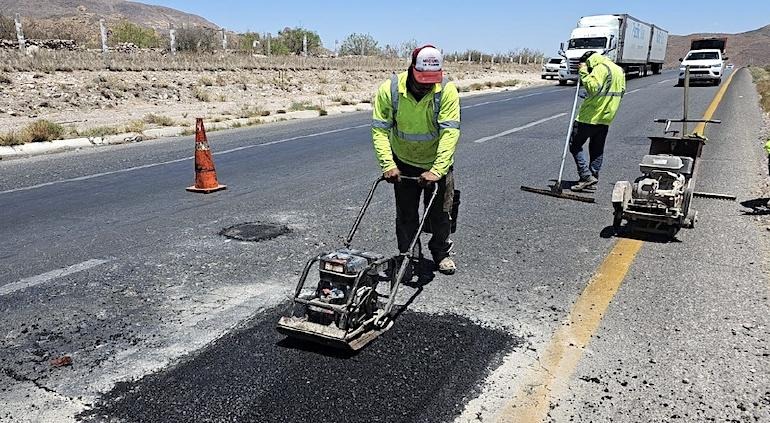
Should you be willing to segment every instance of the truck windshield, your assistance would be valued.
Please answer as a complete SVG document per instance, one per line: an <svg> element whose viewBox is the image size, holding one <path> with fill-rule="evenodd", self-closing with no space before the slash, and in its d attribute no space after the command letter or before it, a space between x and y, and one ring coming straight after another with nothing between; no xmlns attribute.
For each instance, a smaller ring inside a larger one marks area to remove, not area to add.
<svg viewBox="0 0 770 423"><path fill-rule="evenodd" d="M686 58L686 60L715 60L719 59L719 56L717 52L694 52L689 54Z"/></svg>
<svg viewBox="0 0 770 423"><path fill-rule="evenodd" d="M592 37L590 38L577 38L569 40L569 49L581 49L594 48L601 49L605 48L606 44L606 38L602 37Z"/></svg>

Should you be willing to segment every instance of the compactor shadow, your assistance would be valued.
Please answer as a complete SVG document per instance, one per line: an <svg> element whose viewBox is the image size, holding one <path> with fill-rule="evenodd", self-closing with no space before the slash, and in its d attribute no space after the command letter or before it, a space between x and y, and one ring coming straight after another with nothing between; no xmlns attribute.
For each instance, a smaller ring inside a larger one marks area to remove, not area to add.
<svg viewBox="0 0 770 423"><path fill-rule="evenodd" d="M604 239L617 238L621 238L637 240L648 242L665 244L668 243L680 243L681 241L675 236L672 238L663 234L654 234L636 231L634 231L627 226L622 226L617 232L614 227L611 225L601 229L599 236Z"/></svg>
<svg viewBox="0 0 770 423"><path fill-rule="evenodd" d="M405 312L391 329L353 356L320 353L315 349L295 344L293 349L281 347L284 337L275 330L276 321L288 304L279 307L260 313L249 325L228 334L169 368L133 381L119 383L99 400L94 407L78 416L81 421L118 421L125 422L158 421L190 422L207 421L302 422L441 422L452 421L462 410L467 402L478 395L480 382L510 350L521 344L521 340L501 331L482 327L461 316Z"/></svg>
<svg viewBox="0 0 770 423"><path fill-rule="evenodd" d="M750 210L743 210L742 213L743 215L752 216L761 216L770 215L770 206L768 203L770 200L770 198L758 198L750 200L742 201L740 204Z"/></svg>

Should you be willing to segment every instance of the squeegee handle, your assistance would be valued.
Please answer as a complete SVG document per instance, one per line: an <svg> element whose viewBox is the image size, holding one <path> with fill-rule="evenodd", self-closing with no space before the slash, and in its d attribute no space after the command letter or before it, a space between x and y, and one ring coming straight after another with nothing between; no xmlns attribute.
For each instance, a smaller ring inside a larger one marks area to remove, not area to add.
<svg viewBox="0 0 770 423"><path fill-rule="evenodd" d="M568 130L564 146L563 151L559 174L557 180L555 187L558 189L561 189L561 185L567 152L568 150L570 138L571 138L573 129L573 123L575 119L580 88L580 78L579 76L576 82L576 87L574 99L570 117Z"/></svg>

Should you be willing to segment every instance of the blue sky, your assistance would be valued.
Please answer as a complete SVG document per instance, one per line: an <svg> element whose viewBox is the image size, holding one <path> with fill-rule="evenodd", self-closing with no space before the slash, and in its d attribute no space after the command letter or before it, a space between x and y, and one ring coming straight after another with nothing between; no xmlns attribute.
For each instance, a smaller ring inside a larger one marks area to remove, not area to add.
<svg viewBox="0 0 770 423"><path fill-rule="evenodd" d="M318 32L326 48L334 49L335 40L341 40L351 33L369 33L383 45L414 39L421 43L432 43L447 51L461 51L469 48L501 53L524 47L534 48L548 54L554 54L560 43L568 38L570 31L580 16L610 13L628 13L644 21L657 24L675 34L687 34L697 32L743 32L770 24L770 0L758 0L729 2L710 0L672 0L622 1L598 0L570 1L515 1L453 0L438 1L424 0L353 1L331 0L312 1L308 0L257 1L235 0L136 0L144 3L162 5L200 15L219 25L235 31L276 32L284 27L300 26Z"/></svg>

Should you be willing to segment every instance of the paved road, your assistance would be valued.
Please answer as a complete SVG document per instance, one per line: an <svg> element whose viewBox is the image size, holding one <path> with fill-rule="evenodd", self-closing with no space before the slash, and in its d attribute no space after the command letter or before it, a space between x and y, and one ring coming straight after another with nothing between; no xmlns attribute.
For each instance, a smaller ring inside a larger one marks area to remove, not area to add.
<svg viewBox="0 0 770 423"><path fill-rule="evenodd" d="M769 421L768 299L764 231L741 204L698 201L702 221L696 230L682 232L675 243L640 242L607 236L611 215L608 195L615 180L634 178L647 145L646 136L662 131L651 119L681 115L681 93L671 73L631 81L619 116L612 127L596 205L576 203L520 192L519 184L544 185L557 173L573 88L553 86L470 97L463 101L463 137L457 153L457 174L463 200L457 242L458 275L437 277L422 290L404 289L402 302L413 299L394 330L358 355L342 357L286 342L270 329L306 258L339 242L377 171L369 140L367 113L209 134L220 180L230 189L210 196L195 196L182 190L191 182L190 137L4 162L0 165L0 227L0 306L8 317L0 323L0 389L3 393L1 420L58 421L76 415L90 420L261 421L306 421L310 415L322 421L490 421L516 418L522 395L553 421L669 421L678 416L687 421ZM734 192L742 202L759 196L763 167L756 139L760 118L748 72L739 71L715 116L726 123L706 131L710 138L700 184L703 190ZM614 265L618 244L639 242L614 295L599 295L610 303L592 328L585 322L574 323L573 307L593 298L584 292L605 264ZM392 251L392 194L385 189L376 197L358 242L375 250ZM253 221L287 224L291 234L257 244L232 241L217 235L223 227ZM547 353L564 339L554 335L567 325L595 336L573 356L572 365L549 369ZM718 89L700 86L692 90L691 112L698 116L704 113ZM52 369L49 360L66 354L74 358L71 366ZM553 394L537 395L539 385Z"/></svg>

